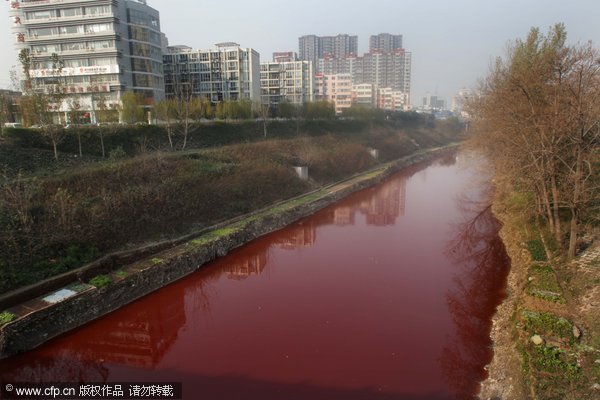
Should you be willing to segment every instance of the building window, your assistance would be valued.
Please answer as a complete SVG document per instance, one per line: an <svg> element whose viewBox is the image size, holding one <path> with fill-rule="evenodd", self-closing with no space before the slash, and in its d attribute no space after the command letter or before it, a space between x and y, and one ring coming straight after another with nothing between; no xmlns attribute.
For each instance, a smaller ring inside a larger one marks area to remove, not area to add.
<svg viewBox="0 0 600 400"><path fill-rule="evenodd" d="M66 26L64 27L60 27L59 30L60 34L63 35L77 34L81 32L83 30L81 26Z"/></svg>
<svg viewBox="0 0 600 400"><path fill-rule="evenodd" d="M98 33L102 32L111 31L113 30L112 24L93 24L91 25L86 25L85 28L85 33Z"/></svg>
<svg viewBox="0 0 600 400"><path fill-rule="evenodd" d="M101 15L112 14L112 10L110 6L95 6L91 7L85 7L84 11L86 15Z"/></svg>
<svg viewBox="0 0 600 400"><path fill-rule="evenodd" d="M27 20L28 20L49 19L55 17L55 12L53 11L37 11L33 12L27 12L26 15Z"/></svg>
<svg viewBox="0 0 600 400"><path fill-rule="evenodd" d="M63 9L59 11L61 17L74 17L82 15L81 9L79 8L71 8L67 9Z"/></svg>
<svg viewBox="0 0 600 400"><path fill-rule="evenodd" d="M30 31L30 35L34 37L40 37L56 35L58 34L58 30L55 28L41 28L37 29L31 29Z"/></svg>

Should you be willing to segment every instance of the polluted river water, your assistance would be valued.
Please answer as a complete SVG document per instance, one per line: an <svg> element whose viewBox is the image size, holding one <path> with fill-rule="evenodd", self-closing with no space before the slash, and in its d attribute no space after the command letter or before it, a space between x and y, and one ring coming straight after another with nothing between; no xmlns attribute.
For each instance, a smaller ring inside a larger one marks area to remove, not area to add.
<svg viewBox="0 0 600 400"><path fill-rule="evenodd" d="M489 208L489 185L479 167L482 163L470 154L457 152L428 163L417 164L391 177L379 185L357 193L290 226L252 242L207 265L199 271L94 322L62 336L31 352L0 361L1 382L182 382L184 399L278 399L343 400L374 399L407 400L469 399L475 397L492 355L490 337L491 319L504 294L510 263L498 234L500 226Z"/></svg>

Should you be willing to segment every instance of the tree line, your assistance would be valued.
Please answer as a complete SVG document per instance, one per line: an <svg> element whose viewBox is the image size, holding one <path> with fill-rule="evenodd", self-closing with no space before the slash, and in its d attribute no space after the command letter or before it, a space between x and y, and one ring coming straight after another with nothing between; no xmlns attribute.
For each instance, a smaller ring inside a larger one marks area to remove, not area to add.
<svg viewBox="0 0 600 400"><path fill-rule="evenodd" d="M598 169L600 162L599 140L600 134L600 53L592 43L566 45L567 34L564 25L557 24L544 34L534 27L524 40L517 40L509 45L506 56L495 61L488 76L481 82L479 95L469 105L475 131L474 142L485 154L495 168L498 178L518 194L527 211L547 228L558 245L571 257L575 256L583 225L597 226L600 198Z"/></svg>
<svg viewBox="0 0 600 400"><path fill-rule="evenodd" d="M230 101L226 100L213 104L207 99L196 95L193 90L193 82L179 82L173 86L173 92L169 97L154 104L148 104L148 100L142 93L128 92L123 93L118 104L112 103L100 89L98 84L91 82L87 89L91 94L91 109L88 109L69 93L64 74L62 61L55 52L46 64L50 71L43 78L33 74L36 68L36 63L29 50L25 49L18 54L23 74L21 85L23 93L18 105L24 126L33 126L39 129L52 144L54 156L58 161L58 146L66 136L65 126L85 124L94 121L99 124L106 125L118 123L131 124L153 122L157 122L165 126L170 146L174 148L173 136L178 135L183 137L182 148L186 148L188 136L193 123L201 119L240 120L259 118L263 120L264 135L267 136L267 118L277 116L300 119L335 119L335 110L332 103L320 101L302 105L282 103L277 112L269 106L247 100ZM3 126L7 116L6 101L2 101L0 109L0 125ZM104 147L104 132L100 132L103 158L106 154ZM81 140L78 136L80 157L82 155ZM109 132L114 129L106 128ZM64 112L66 106L68 111Z"/></svg>

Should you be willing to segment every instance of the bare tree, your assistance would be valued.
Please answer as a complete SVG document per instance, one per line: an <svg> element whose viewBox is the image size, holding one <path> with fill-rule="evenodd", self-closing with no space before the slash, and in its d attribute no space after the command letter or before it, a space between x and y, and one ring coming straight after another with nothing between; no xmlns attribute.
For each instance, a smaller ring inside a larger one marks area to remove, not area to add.
<svg viewBox="0 0 600 400"><path fill-rule="evenodd" d="M255 104L255 109L258 115L262 122L263 128L263 134L266 139L267 136L268 121L270 114L270 108L271 110L270 103L263 104L265 103L263 103L259 102Z"/></svg>
<svg viewBox="0 0 600 400"><path fill-rule="evenodd" d="M177 133L181 133L183 139L182 150L187 147L188 138L191 126L194 121L208 114L209 105L206 99L195 96L196 75L185 70L176 76L172 76L172 92L167 104L169 104L168 108L175 122L175 129Z"/></svg>
<svg viewBox="0 0 600 400"><path fill-rule="evenodd" d="M104 140L104 135L106 130L115 131L119 128L117 124L119 119L119 111L115 105L108 106L105 96L98 96L96 99L96 120L100 125L98 128L98 133L100 138L102 158L106 157L105 145Z"/></svg>
<svg viewBox="0 0 600 400"><path fill-rule="evenodd" d="M0 92L0 137L2 137L4 133L4 127L7 122L9 122L10 114L10 109L12 101L10 96L4 92Z"/></svg>
<svg viewBox="0 0 600 400"><path fill-rule="evenodd" d="M81 121L83 117L84 113L81 109L81 104L73 99L70 99L67 101L69 109L69 123L77 125L81 124ZM78 140L78 146L79 156L83 158L82 146L81 133L82 133L79 127L75 126L74 130Z"/></svg>
<svg viewBox="0 0 600 400"><path fill-rule="evenodd" d="M525 41L518 40L509 47L506 59L498 59L487 78L481 85L481 96L470 104L477 132L474 141L484 151L495 166L499 179L504 179L517 191L529 194L539 216L543 217L558 244L562 244L564 235L569 237L568 254L572 257L575 253L581 213L598 189L589 186L593 166L598 157L598 123L600 116L598 102L600 94L598 53L591 45L566 47L566 32L564 26L560 24L552 28L548 35L541 34L538 29L532 29ZM563 210L570 210L569 231L563 229Z"/></svg>
<svg viewBox="0 0 600 400"><path fill-rule="evenodd" d="M571 215L569 227L569 241L568 254L573 258L577 249L577 240L582 213L590 206L591 201L598 192L599 188L590 185L595 171L593 166L599 162L600 114L600 53L589 44L584 46L570 49L565 61L570 73L565 77L566 85L565 95L566 99L564 106L566 117L561 150L557 156L562 168L561 181L564 185L565 203L569 210Z"/></svg>
<svg viewBox="0 0 600 400"><path fill-rule="evenodd" d="M51 70L47 77L39 78L41 77L32 78L31 72L34 65L34 61L31 56L29 50L25 49L19 53L19 60L22 66L25 78L24 85L24 97L21 102L21 109L23 114L30 122L39 125L44 135L50 139L53 147L55 160L58 160L58 153L57 146L64 138L64 128L60 125L55 123L54 118L56 113L61 107L66 96L62 74L62 62L54 52L49 61L51 65Z"/></svg>
<svg viewBox="0 0 600 400"><path fill-rule="evenodd" d="M156 104L154 108L157 119L161 121L167 133L170 149L173 150L174 148L173 138L174 134L173 107L173 101L170 99L164 99Z"/></svg>

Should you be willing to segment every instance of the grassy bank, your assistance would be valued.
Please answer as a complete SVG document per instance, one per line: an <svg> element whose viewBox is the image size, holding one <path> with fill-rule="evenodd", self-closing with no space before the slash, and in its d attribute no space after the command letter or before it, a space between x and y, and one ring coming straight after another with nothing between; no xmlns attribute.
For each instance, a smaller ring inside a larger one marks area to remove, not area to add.
<svg viewBox="0 0 600 400"><path fill-rule="evenodd" d="M181 151L147 151L113 160L90 159L82 164L70 164L45 168L42 163L28 171L20 168L20 175L7 175L0 188L0 239L5 244L0 251L0 293L76 268L109 252L128 248L145 242L168 239L265 206L279 200L292 197L367 169L382 161L388 161L411 153L418 149L447 143L457 138L455 133L420 127L408 131L394 129L392 125L358 125L348 132L296 136L291 139L260 139L219 147L214 140L210 148ZM310 181L300 180L293 170L293 166L308 166ZM24 149L24 144L13 140L3 145ZM369 148L380 149L380 159L376 160L369 153ZM32 147L31 152L48 150ZM64 152L60 159L71 159Z"/></svg>
<svg viewBox="0 0 600 400"><path fill-rule="evenodd" d="M183 135L173 134L173 148L170 144L166 129L162 126L152 125L109 125L107 126L83 126L64 130L58 139L59 158L55 162L52 142L49 137L44 136L40 130L32 129L5 129L4 134L0 139L0 174L14 176L20 173L46 175L60 169L77 167L111 158L127 158L159 151L173 152L181 150L184 142ZM186 150L203 149L239 143L249 143L273 139L290 139L307 136L312 137L331 135L353 138L365 142L372 141L372 147L380 148L384 152L390 153L396 150L397 142L381 135L372 135L373 132L401 132L410 140L415 140L425 146L441 145L448 134L453 135L463 128L455 120L434 122L429 116L422 116L415 113L401 113L396 119L364 120L270 120L267 125L268 137L264 136L262 121L209 121L192 125L188 137Z"/></svg>
<svg viewBox="0 0 600 400"><path fill-rule="evenodd" d="M509 297L495 318L495 328L493 332L495 358L490 367L490 379L484 384L483 398L524 399L546 400L559 399L600 399L600 246L589 241L581 243L581 251L575 261L569 261L553 244L548 234L539 228L535 221L527 218L517 195L505 188L498 188L494 212L504 223L502 236L512 260L512 270L509 279Z"/></svg>

